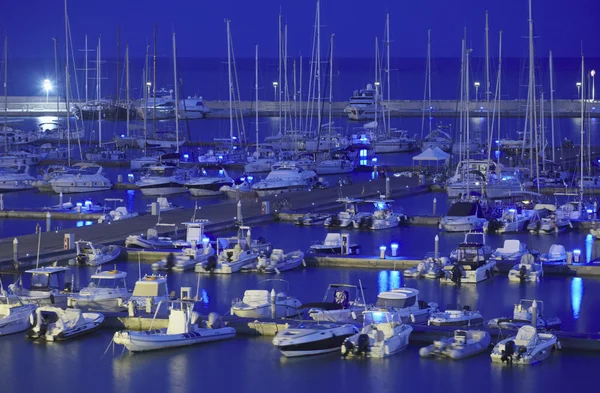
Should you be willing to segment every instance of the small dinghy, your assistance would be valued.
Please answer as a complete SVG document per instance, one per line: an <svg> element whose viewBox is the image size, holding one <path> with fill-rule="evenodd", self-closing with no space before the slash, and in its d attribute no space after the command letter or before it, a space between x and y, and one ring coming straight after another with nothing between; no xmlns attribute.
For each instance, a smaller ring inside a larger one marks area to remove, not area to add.
<svg viewBox="0 0 600 393"><path fill-rule="evenodd" d="M301 217L297 218L295 222L296 225L306 226L319 225L323 225L325 221L331 217L331 214L327 213L307 213Z"/></svg>
<svg viewBox="0 0 600 393"><path fill-rule="evenodd" d="M169 253L167 257L161 260L156 262L151 265L152 270L163 270L183 271L193 269L197 263L206 263L210 257L215 255L215 250L206 237L203 242L203 245L199 250L195 241L192 241L191 247L184 248L182 252L177 254Z"/></svg>
<svg viewBox="0 0 600 393"><path fill-rule="evenodd" d="M125 247L132 248L155 249L175 249L174 238L165 236L159 236L158 231L160 227L168 227L172 228L176 239L177 235L177 226L174 224L167 224L157 223L154 228L149 228L146 234L134 235L129 235L125 241Z"/></svg>
<svg viewBox="0 0 600 393"><path fill-rule="evenodd" d="M185 301L169 301L169 316L168 327L165 329L152 329L152 323L149 330L145 331L120 331L115 333L113 337L113 343L124 346L131 352L141 352L193 345L213 341L229 339L235 337L235 330L230 327L222 327L222 321L216 314L211 313L205 327L201 327L197 324L198 314L193 311L193 302ZM162 301L157 308L157 313L162 303ZM156 312L153 321L156 317Z"/></svg>
<svg viewBox="0 0 600 393"><path fill-rule="evenodd" d="M523 255L527 252L525 244L515 239L509 239L504 241L503 247L498 248L494 251L490 257L491 260L500 261L516 261L520 260Z"/></svg>
<svg viewBox="0 0 600 393"><path fill-rule="evenodd" d="M526 254L522 256L520 263L514 265L510 270L508 274L509 281L514 282L538 282L543 275L543 271L542 264L536 261L534 256L531 254Z"/></svg>
<svg viewBox="0 0 600 393"><path fill-rule="evenodd" d="M35 312L31 317L31 322L32 328L27 331L26 336L33 340L61 341L73 338L90 332L99 328L104 320L103 314L82 312L80 309L68 308L65 311L57 307L45 306L37 308Z"/></svg>
<svg viewBox="0 0 600 393"><path fill-rule="evenodd" d="M233 199L254 198L257 196L256 192L248 181L244 180L240 182L236 181L236 184L232 185L227 184L222 186L219 190L220 192L225 194L229 198Z"/></svg>
<svg viewBox="0 0 600 393"><path fill-rule="evenodd" d="M526 325L519 329L516 336L510 337L499 342L494 348L491 354L491 358L493 362L512 364L527 365L537 363L549 357L554 350L558 347L557 337L550 333L538 333L534 326Z"/></svg>
<svg viewBox="0 0 600 393"><path fill-rule="evenodd" d="M279 273L297 268L302 264L304 264L304 253L300 250L287 253L284 254L283 250L279 249L273 249L270 257L262 255L258 258L257 267L257 272L268 274Z"/></svg>
<svg viewBox="0 0 600 393"><path fill-rule="evenodd" d="M540 256L540 260L542 264L551 265L561 265L566 264L567 258L567 254L564 246L557 244L552 244L550 248L548 253L544 253Z"/></svg>
<svg viewBox="0 0 600 393"><path fill-rule="evenodd" d="M115 245L106 246L94 245L92 242L79 240L81 241L75 242L76 248L76 258L75 260L78 265L97 266L110 262L118 258L121 250L119 246Z"/></svg>
<svg viewBox="0 0 600 393"><path fill-rule="evenodd" d="M338 325L329 323L321 324L312 323L299 325L298 327L285 329L277 333L272 342L275 347L280 350L283 355L287 357L293 357L315 355L339 351L345 339L358 333L358 328L351 324Z"/></svg>
<svg viewBox="0 0 600 393"><path fill-rule="evenodd" d="M77 293L75 293L68 297L67 304L70 307L86 310L109 311L123 311L122 305L131 295L127 288L127 281L126 283L127 272L115 270L99 271L92 275L88 286L83 288Z"/></svg>
<svg viewBox="0 0 600 393"><path fill-rule="evenodd" d="M29 304L24 305L16 296L6 294L2 288L0 291L4 293L1 300L0 298L0 336L25 331L30 327L30 317L35 310L35 305Z"/></svg>
<svg viewBox="0 0 600 393"><path fill-rule="evenodd" d="M535 323L538 329L558 329L561 324L561 320L557 317L544 317L544 305L543 301L539 301L522 299L519 303L514 305L513 318L503 317L492 319L488 322L488 328L505 329L517 329L523 326L532 325L534 314L536 317L536 322Z"/></svg>
<svg viewBox="0 0 600 393"><path fill-rule="evenodd" d="M436 312L431 315L428 321L428 325L441 326L480 326L483 322L483 316L477 311L471 311L469 306L464 306L462 310L447 310L443 312Z"/></svg>
<svg viewBox="0 0 600 393"><path fill-rule="evenodd" d="M432 279L441 278L444 274L443 270L445 266L450 265L450 261L447 257L437 258L431 257L427 257L427 258L418 263L417 266L404 270L403 275L410 278L425 278Z"/></svg>
<svg viewBox="0 0 600 393"><path fill-rule="evenodd" d="M297 298L289 296L289 283L284 280L265 280L258 283L260 289L250 290L246 290L242 299L233 299L230 311L232 315L247 318L284 318L299 315L302 304Z"/></svg>
<svg viewBox="0 0 600 393"><path fill-rule="evenodd" d="M347 338L341 346L341 353L344 358L349 356L358 357L363 356L367 357L382 358L390 356L405 349L408 345L410 335L413 330L412 326L408 325L402 323L399 315L395 312L373 311L366 311L364 314L364 326L359 333Z"/></svg>
<svg viewBox="0 0 600 393"><path fill-rule="evenodd" d="M102 215L98 220L98 223L111 223L114 221L118 221L127 219L139 216L139 213L133 211L133 212L128 211L127 207L123 206L116 206L117 202L123 203L123 199L113 198L108 198L104 201L111 202L115 202L115 206L113 210L112 210L107 214Z"/></svg>
<svg viewBox="0 0 600 393"><path fill-rule="evenodd" d="M348 322L356 320L365 310L366 305L359 295L359 289L356 285L342 284L330 284L324 295L322 302L305 304L304 307L309 309L309 315L311 319L320 322Z"/></svg>
<svg viewBox="0 0 600 393"><path fill-rule="evenodd" d="M476 355L487 350L491 340L489 332L478 330L456 330L453 337L434 341L432 345L420 349L419 353L421 357L429 357L433 356L440 357L445 357L457 360Z"/></svg>

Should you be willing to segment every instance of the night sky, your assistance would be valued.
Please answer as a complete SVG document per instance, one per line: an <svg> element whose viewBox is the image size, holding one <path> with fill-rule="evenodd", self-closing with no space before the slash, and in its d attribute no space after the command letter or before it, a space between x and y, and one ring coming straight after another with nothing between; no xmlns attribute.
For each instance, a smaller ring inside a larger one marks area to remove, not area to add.
<svg viewBox="0 0 600 393"><path fill-rule="evenodd" d="M103 42L103 56L116 56L117 26L121 29L122 52L125 42L129 42L132 56L143 56L146 44L151 44L154 22L158 28L158 51L160 56L171 56L171 31L177 32L178 55L184 57L226 57L225 18L231 20L235 53L239 57L253 57L255 44L260 44L262 56L277 57L277 16L280 9L288 26L289 55L310 54L315 5L314 0L261 0L253 1L231 0L214 1L200 0L105 0L99 1L69 0L69 12L74 48L82 48L84 34L88 33L91 47L101 33ZM506 56L525 56L527 44L523 37L527 35L527 0L430 0L412 1L374 0L321 0L324 52L328 34L335 33L337 57L373 57L375 36L383 37L385 12L391 13L392 55L400 57L424 57L426 53L426 33L432 28L432 50L435 57L457 57L460 53L460 43L464 26L468 28L470 46L476 56L484 56L484 36L485 10L489 10L491 49L496 52L499 28L504 30L504 52ZM557 57L578 57L582 43L585 56L600 57L600 0L533 0L537 54L545 56L551 48ZM9 36L10 57L52 57L52 37L57 37L62 47L64 41L63 0L2 0L0 15L0 34Z"/></svg>

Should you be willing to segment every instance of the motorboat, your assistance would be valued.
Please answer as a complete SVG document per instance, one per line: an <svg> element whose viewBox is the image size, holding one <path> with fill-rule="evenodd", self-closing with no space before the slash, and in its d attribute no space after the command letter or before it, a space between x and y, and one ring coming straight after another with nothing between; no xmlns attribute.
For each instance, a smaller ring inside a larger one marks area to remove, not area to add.
<svg viewBox="0 0 600 393"><path fill-rule="evenodd" d="M366 212L359 212L358 205L364 201L361 199L344 197L346 198L339 198L335 201L344 205L344 210L334 215L332 215L324 221L324 227L339 227L343 228L351 226L355 222L362 219L362 217L366 217L370 214Z"/></svg>
<svg viewBox="0 0 600 393"><path fill-rule="evenodd" d="M294 269L305 263L304 260L304 252L299 250L286 253L280 249L273 249L269 257L265 255L260 255L257 262L257 272L268 274L276 273L278 274L282 272Z"/></svg>
<svg viewBox="0 0 600 393"><path fill-rule="evenodd" d="M377 115L375 111L382 112L381 101L381 94L374 89L372 84L367 84L365 89L356 90L350 98L349 102L344 109L344 112L347 113L350 120L357 120L361 121L366 120L375 120ZM379 105L380 109L376 110Z"/></svg>
<svg viewBox="0 0 600 393"><path fill-rule="evenodd" d="M535 211L527 227L530 233L535 234L550 234L566 230L572 227L571 221L566 213L562 210L557 210L556 205L546 204L537 204L534 208ZM545 213L540 213L541 210Z"/></svg>
<svg viewBox="0 0 600 393"><path fill-rule="evenodd" d="M533 316L536 315L536 321L535 323L538 329L545 329L550 330L560 328L561 320L557 317L545 317L544 312L544 305L543 301L521 299L519 303L514 305L512 317L503 317L491 319L488 323L488 328L497 329L517 329L524 326L533 324ZM535 311L534 308L534 301L535 303Z"/></svg>
<svg viewBox="0 0 600 393"><path fill-rule="evenodd" d="M177 235L177 227L175 224L157 223L153 228L149 228L146 234L134 235L129 235L125 241L125 247L132 248L155 249L166 249L177 248L174 242ZM158 231L162 228L160 227L171 228L176 236L172 237L164 236L159 236Z"/></svg>
<svg viewBox="0 0 600 393"><path fill-rule="evenodd" d="M68 297L67 304L70 307L86 310L117 311L122 311L122 306L124 302L130 298L131 294L127 287L127 272L114 269L105 271L99 270L91 276L89 284L78 292Z"/></svg>
<svg viewBox="0 0 600 393"><path fill-rule="evenodd" d="M296 225L309 226L323 224L327 219L331 217L330 213L316 213L309 212L298 218L295 222Z"/></svg>
<svg viewBox="0 0 600 393"><path fill-rule="evenodd" d="M505 339L496 344L491 354L492 362L512 364L527 365L537 363L549 357L558 346L558 341L556 335L549 333L538 333L536 329L532 326L527 325L522 327L518 330L517 335Z"/></svg>
<svg viewBox="0 0 600 393"><path fill-rule="evenodd" d="M313 244L310 247L309 252L319 254L355 254L355 255L360 253L360 245L355 243L348 243L350 242L345 240L344 236L340 233L327 233L325 240L321 243Z"/></svg>
<svg viewBox="0 0 600 393"><path fill-rule="evenodd" d="M107 246L99 245L94 245L92 242L80 240L75 242L76 250L76 258L75 260L78 265L97 266L113 261L119 257L121 250L118 245L111 245Z"/></svg>
<svg viewBox="0 0 600 393"><path fill-rule="evenodd" d="M157 197L156 203L160 212L172 211L173 210L179 209L182 207L173 204L165 197ZM151 213L152 211L152 204L148 204L147 207L147 212Z"/></svg>
<svg viewBox="0 0 600 393"><path fill-rule="evenodd" d="M329 124L324 124L321 128L320 136L307 139L305 142L305 151L312 153L325 152L335 150L341 151L349 147L350 143L349 138L337 132L333 133L329 132Z"/></svg>
<svg viewBox="0 0 600 393"><path fill-rule="evenodd" d="M240 238L218 238L216 242L217 247L216 252L216 256L209 257L206 262L196 264L195 268L195 272L200 273L211 273L230 274L240 271L244 266L256 264L259 254L250 248L251 242L247 242Z"/></svg>
<svg viewBox="0 0 600 393"><path fill-rule="evenodd" d="M433 344L422 348L418 351L421 357L446 357L452 359L457 360L476 355L488 350L491 342L491 338L488 332L481 330L455 330L453 336L449 338L443 338L439 340L435 340Z"/></svg>
<svg viewBox="0 0 600 393"><path fill-rule="evenodd" d="M450 152L452 149L453 141L450 135L449 130L447 133L448 126L444 126L440 124L433 131L424 137L421 143L421 150L424 151L429 148L434 149L437 147L446 152Z"/></svg>
<svg viewBox="0 0 600 393"><path fill-rule="evenodd" d="M401 322L406 323L423 323L427 321L432 313L437 312L438 308L437 304L433 302L428 303L418 299L419 291L415 289L403 287L405 288L394 289L390 291L380 293L377 298L375 309L393 311L397 316L401 318Z"/></svg>
<svg viewBox="0 0 600 393"><path fill-rule="evenodd" d="M14 151L6 153L0 154L0 167L5 166L21 165L30 166L34 166L39 164L41 160L41 155L37 154L27 151Z"/></svg>
<svg viewBox="0 0 600 393"><path fill-rule="evenodd" d="M1 288L2 296L0 299L0 336L21 332L27 330L30 326L30 317L35 310L36 306L32 304L23 304L16 295L10 296Z"/></svg>
<svg viewBox="0 0 600 393"><path fill-rule="evenodd" d="M413 330L412 326L402 323L401 318L396 312L388 311L364 311L364 325L360 332L347 338L344 341L341 347L341 353L344 358L349 356L358 357L363 356L367 357L382 358L390 356L405 349L408 345L409 341L409 337Z"/></svg>
<svg viewBox="0 0 600 393"><path fill-rule="evenodd" d="M103 174L103 167L97 164L81 163L75 165L65 173L53 177L49 182L52 188L55 193L85 193L110 190L113 184Z"/></svg>
<svg viewBox="0 0 600 393"><path fill-rule="evenodd" d="M296 298L289 295L289 283L284 280L265 280L258 283L260 289L248 290L245 291L242 299L234 299L230 309L230 313L239 317L248 318L288 318L302 314L302 303Z"/></svg>
<svg viewBox="0 0 600 393"><path fill-rule="evenodd" d="M365 302L359 294L359 289L357 286L348 284L330 284L327 289L321 303L309 303L304 305L305 308L309 308L309 313L310 318L318 322L350 322L355 320L361 316L366 307Z"/></svg>
<svg viewBox="0 0 600 393"><path fill-rule="evenodd" d="M371 147L375 154L389 153L410 152L415 150L418 148L418 144L415 138L409 136L407 130L398 130L392 129L389 134L395 134L384 137L378 137L374 140L371 141Z"/></svg>
<svg viewBox="0 0 600 393"><path fill-rule="evenodd" d="M518 261L528 252L526 245L518 240L514 239L509 239L504 241L503 247L498 248L494 251L490 257L490 259L497 261Z"/></svg>
<svg viewBox="0 0 600 393"><path fill-rule="evenodd" d="M523 185L521 180L522 176L518 170L513 171L501 170L499 174L491 173L489 177L489 181L487 182L485 191L488 198L493 199L497 199L504 198L515 192L519 192L523 190Z"/></svg>
<svg viewBox="0 0 600 393"><path fill-rule="evenodd" d="M488 182L490 173L494 173L496 169L496 165L493 161L485 160L471 160L463 160L458 163L454 175L448 179L446 189L448 197L453 198L459 198L468 196L472 193L477 193L484 196L486 186Z"/></svg>
<svg viewBox="0 0 600 393"><path fill-rule="evenodd" d="M277 161L274 150L271 148L268 149L262 148L256 151L247 157L247 161L244 167L244 172L253 174L257 173L270 172L272 165L276 163Z"/></svg>
<svg viewBox="0 0 600 393"><path fill-rule="evenodd" d="M147 310L151 310L162 301L168 301L171 299L171 295L168 290L166 276L151 274L153 275L144 275L143 277L136 281L131 297L123 306L128 307L131 302L136 307L143 308Z"/></svg>
<svg viewBox="0 0 600 393"><path fill-rule="evenodd" d="M25 165L20 165L16 166L8 166L0 167L0 192L12 191L25 190L34 188L34 182L37 180L27 172L29 172L29 167Z"/></svg>
<svg viewBox="0 0 600 393"><path fill-rule="evenodd" d="M188 96L188 97L179 101L179 118L191 120L192 119L201 119L205 117L209 112L210 114L210 109L204 105L203 99L202 97L194 96L195 97Z"/></svg>
<svg viewBox="0 0 600 393"><path fill-rule="evenodd" d="M515 264L509 271L508 276L509 281L514 282L538 282L543 275L543 270L542 263L538 262L532 254L524 254L521 258L520 263Z"/></svg>
<svg viewBox="0 0 600 393"><path fill-rule="evenodd" d="M32 186L36 188L41 192L54 192L50 181L54 178L66 173L68 171L68 167L61 165L51 165L47 168L38 170L38 177L32 182Z"/></svg>
<svg viewBox="0 0 600 393"><path fill-rule="evenodd" d="M450 256L450 261L454 262L457 261L460 256L460 252L459 249L462 244L469 244L477 246L482 248L483 253L485 257L490 257L494 251L487 243L487 238L485 233L478 231L468 232L465 234L463 242L459 244L458 248L452 250Z"/></svg>
<svg viewBox="0 0 600 393"><path fill-rule="evenodd" d="M316 167L316 173L320 175L340 174L344 174L349 173L354 171L355 167L355 163L349 156L346 152L342 151L340 152L332 152L323 159L317 162Z"/></svg>
<svg viewBox="0 0 600 393"><path fill-rule="evenodd" d="M462 283L478 283L493 276L496 265L496 260L490 260L486 255L482 245L475 243L461 243L456 250L456 261L451 265L444 267L444 273L439 282L446 283L454 283L458 285Z"/></svg>
<svg viewBox="0 0 600 393"><path fill-rule="evenodd" d="M58 341L63 341L92 332L100 327L104 320L104 315L100 313L84 312L80 309L68 308L64 310L55 306L42 306L37 308L32 316L32 327L26 332L26 337L33 340Z"/></svg>
<svg viewBox="0 0 600 393"><path fill-rule="evenodd" d="M393 211L390 204L395 201L390 199L385 199L383 197L379 199L367 200L364 202L373 203L375 209L373 213L368 215L358 216L353 220L353 225L355 229L365 228L375 230L386 229L396 227L402 222L407 221L407 217L403 210Z"/></svg>
<svg viewBox="0 0 600 393"><path fill-rule="evenodd" d="M485 223L483 227L484 232L506 233L511 232L519 232L525 230L528 223L532 216L532 212L524 210L520 213L514 208L503 209L502 215L500 219L493 219Z"/></svg>
<svg viewBox="0 0 600 393"><path fill-rule="evenodd" d="M65 283L63 275L68 269L64 267L52 267L44 267L27 270L24 272L31 275L29 282L29 287L23 287L23 283L22 278L8 287L10 293L15 294L24 304L49 305L54 305L58 307L67 307L67 299L72 293L72 283Z"/></svg>
<svg viewBox="0 0 600 393"><path fill-rule="evenodd" d="M447 232L463 232L477 230L482 230L486 220L482 209L478 202L459 201L452 204L448 212L441 220L439 225L439 227Z"/></svg>
<svg viewBox="0 0 600 393"><path fill-rule="evenodd" d="M247 177L243 177L239 180L234 181L234 185L223 185L219 190L220 193L225 194L229 198L236 199L255 198L257 194L255 190L252 188L252 184L245 178ZM248 176L249 179L253 176Z"/></svg>
<svg viewBox="0 0 600 393"><path fill-rule="evenodd" d="M224 168L221 168L213 170L209 169L208 171L203 168L199 172L199 176L191 177L185 184L185 186L189 191L192 196L213 196L222 194L221 189L224 186L233 186L235 183L233 179L229 176Z"/></svg>
<svg viewBox="0 0 600 393"><path fill-rule="evenodd" d="M176 167L163 165L148 166L147 172L135 183L140 189L143 195L148 196L164 196L178 194L188 192L184 185L186 181L186 174Z"/></svg>
<svg viewBox="0 0 600 393"><path fill-rule="evenodd" d="M305 170L292 162L285 162L274 165L271 171L266 178L255 184L252 187L259 196L275 195L285 192L304 190L310 189L318 180L316 173L311 170Z"/></svg>
<svg viewBox="0 0 600 393"><path fill-rule="evenodd" d="M552 244L550 247L549 252L541 254L540 258L540 262L544 265L562 265L567 263L567 253L563 245L557 244Z"/></svg>
<svg viewBox="0 0 600 393"><path fill-rule="evenodd" d="M195 241L193 241L190 247L183 248L183 250L176 254L170 253L167 257L156 262L151 265L152 270L165 270L182 271L194 269L195 264L207 262L209 258L215 255L215 251L210 243L208 238L204 238L201 249L197 247Z"/></svg>
<svg viewBox="0 0 600 393"><path fill-rule="evenodd" d="M315 323L305 323L295 327L288 328L278 332L275 336L272 342L275 347L280 350L283 355L287 357L294 357L316 355L339 351L346 338L353 336L359 332L358 328L351 324Z"/></svg>
<svg viewBox="0 0 600 393"><path fill-rule="evenodd" d="M171 301L166 303L169 309L169 316L167 328L157 329L152 329L152 323L148 331L119 331L114 334L113 339L116 344L125 346L131 352L141 352L186 346L233 338L236 333L233 327L223 327L222 320L211 313L205 327L201 327L198 323L198 313L193 310L193 302L187 301Z"/></svg>
<svg viewBox="0 0 600 393"><path fill-rule="evenodd" d="M127 207L123 206L115 206L113 210L110 210L109 213L105 214L98 219L98 223L111 223L115 221L119 221L139 216L139 213L132 211L128 211ZM123 203L123 199L115 198L106 198L105 201L108 202L115 202L115 204L119 202Z"/></svg>
<svg viewBox="0 0 600 393"><path fill-rule="evenodd" d="M483 324L483 317L479 311L472 311L469 306L465 306L461 309L449 309L445 311L441 311L431 314L431 315L428 321L428 325L441 326L478 326Z"/></svg>
<svg viewBox="0 0 600 393"><path fill-rule="evenodd" d="M404 277L415 278L423 278L434 279L439 278L443 276L443 270L445 266L450 265L450 260L446 257L437 258L432 256L426 258L413 267L405 270L403 272Z"/></svg>

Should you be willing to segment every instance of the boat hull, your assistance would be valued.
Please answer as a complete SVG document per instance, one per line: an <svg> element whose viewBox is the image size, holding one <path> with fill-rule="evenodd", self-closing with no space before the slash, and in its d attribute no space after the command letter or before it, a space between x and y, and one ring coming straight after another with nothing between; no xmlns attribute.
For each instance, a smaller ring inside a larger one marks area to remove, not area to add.
<svg viewBox="0 0 600 393"><path fill-rule="evenodd" d="M177 194L186 193L187 189L182 185L180 186L167 186L161 187L163 186L155 187L140 187L140 190L144 196L158 196L173 195Z"/></svg>
<svg viewBox="0 0 600 393"><path fill-rule="evenodd" d="M123 345L131 352L142 352L180 347L233 338L235 335L235 330L230 327L215 329L196 329L188 333L182 334L166 334L166 329L139 332L129 331L116 332L113 338L116 344Z"/></svg>

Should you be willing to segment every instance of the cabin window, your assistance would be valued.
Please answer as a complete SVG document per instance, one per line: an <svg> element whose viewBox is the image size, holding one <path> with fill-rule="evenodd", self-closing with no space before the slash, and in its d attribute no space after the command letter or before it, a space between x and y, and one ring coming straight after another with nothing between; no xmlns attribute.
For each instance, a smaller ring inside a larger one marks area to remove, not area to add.
<svg viewBox="0 0 600 393"><path fill-rule="evenodd" d="M139 284L135 286L132 296L137 297L151 297L158 296L158 285L154 284L149 285L145 284Z"/></svg>
<svg viewBox="0 0 600 393"><path fill-rule="evenodd" d="M30 283L31 288L47 288L49 285L49 276L44 274L34 274L31 279L31 285Z"/></svg>
<svg viewBox="0 0 600 393"><path fill-rule="evenodd" d="M396 299L378 298L377 303L376 301L376 306L381 307L404 308L413 306L416 302L416 296L412 296L402 299Z"/></svg>

